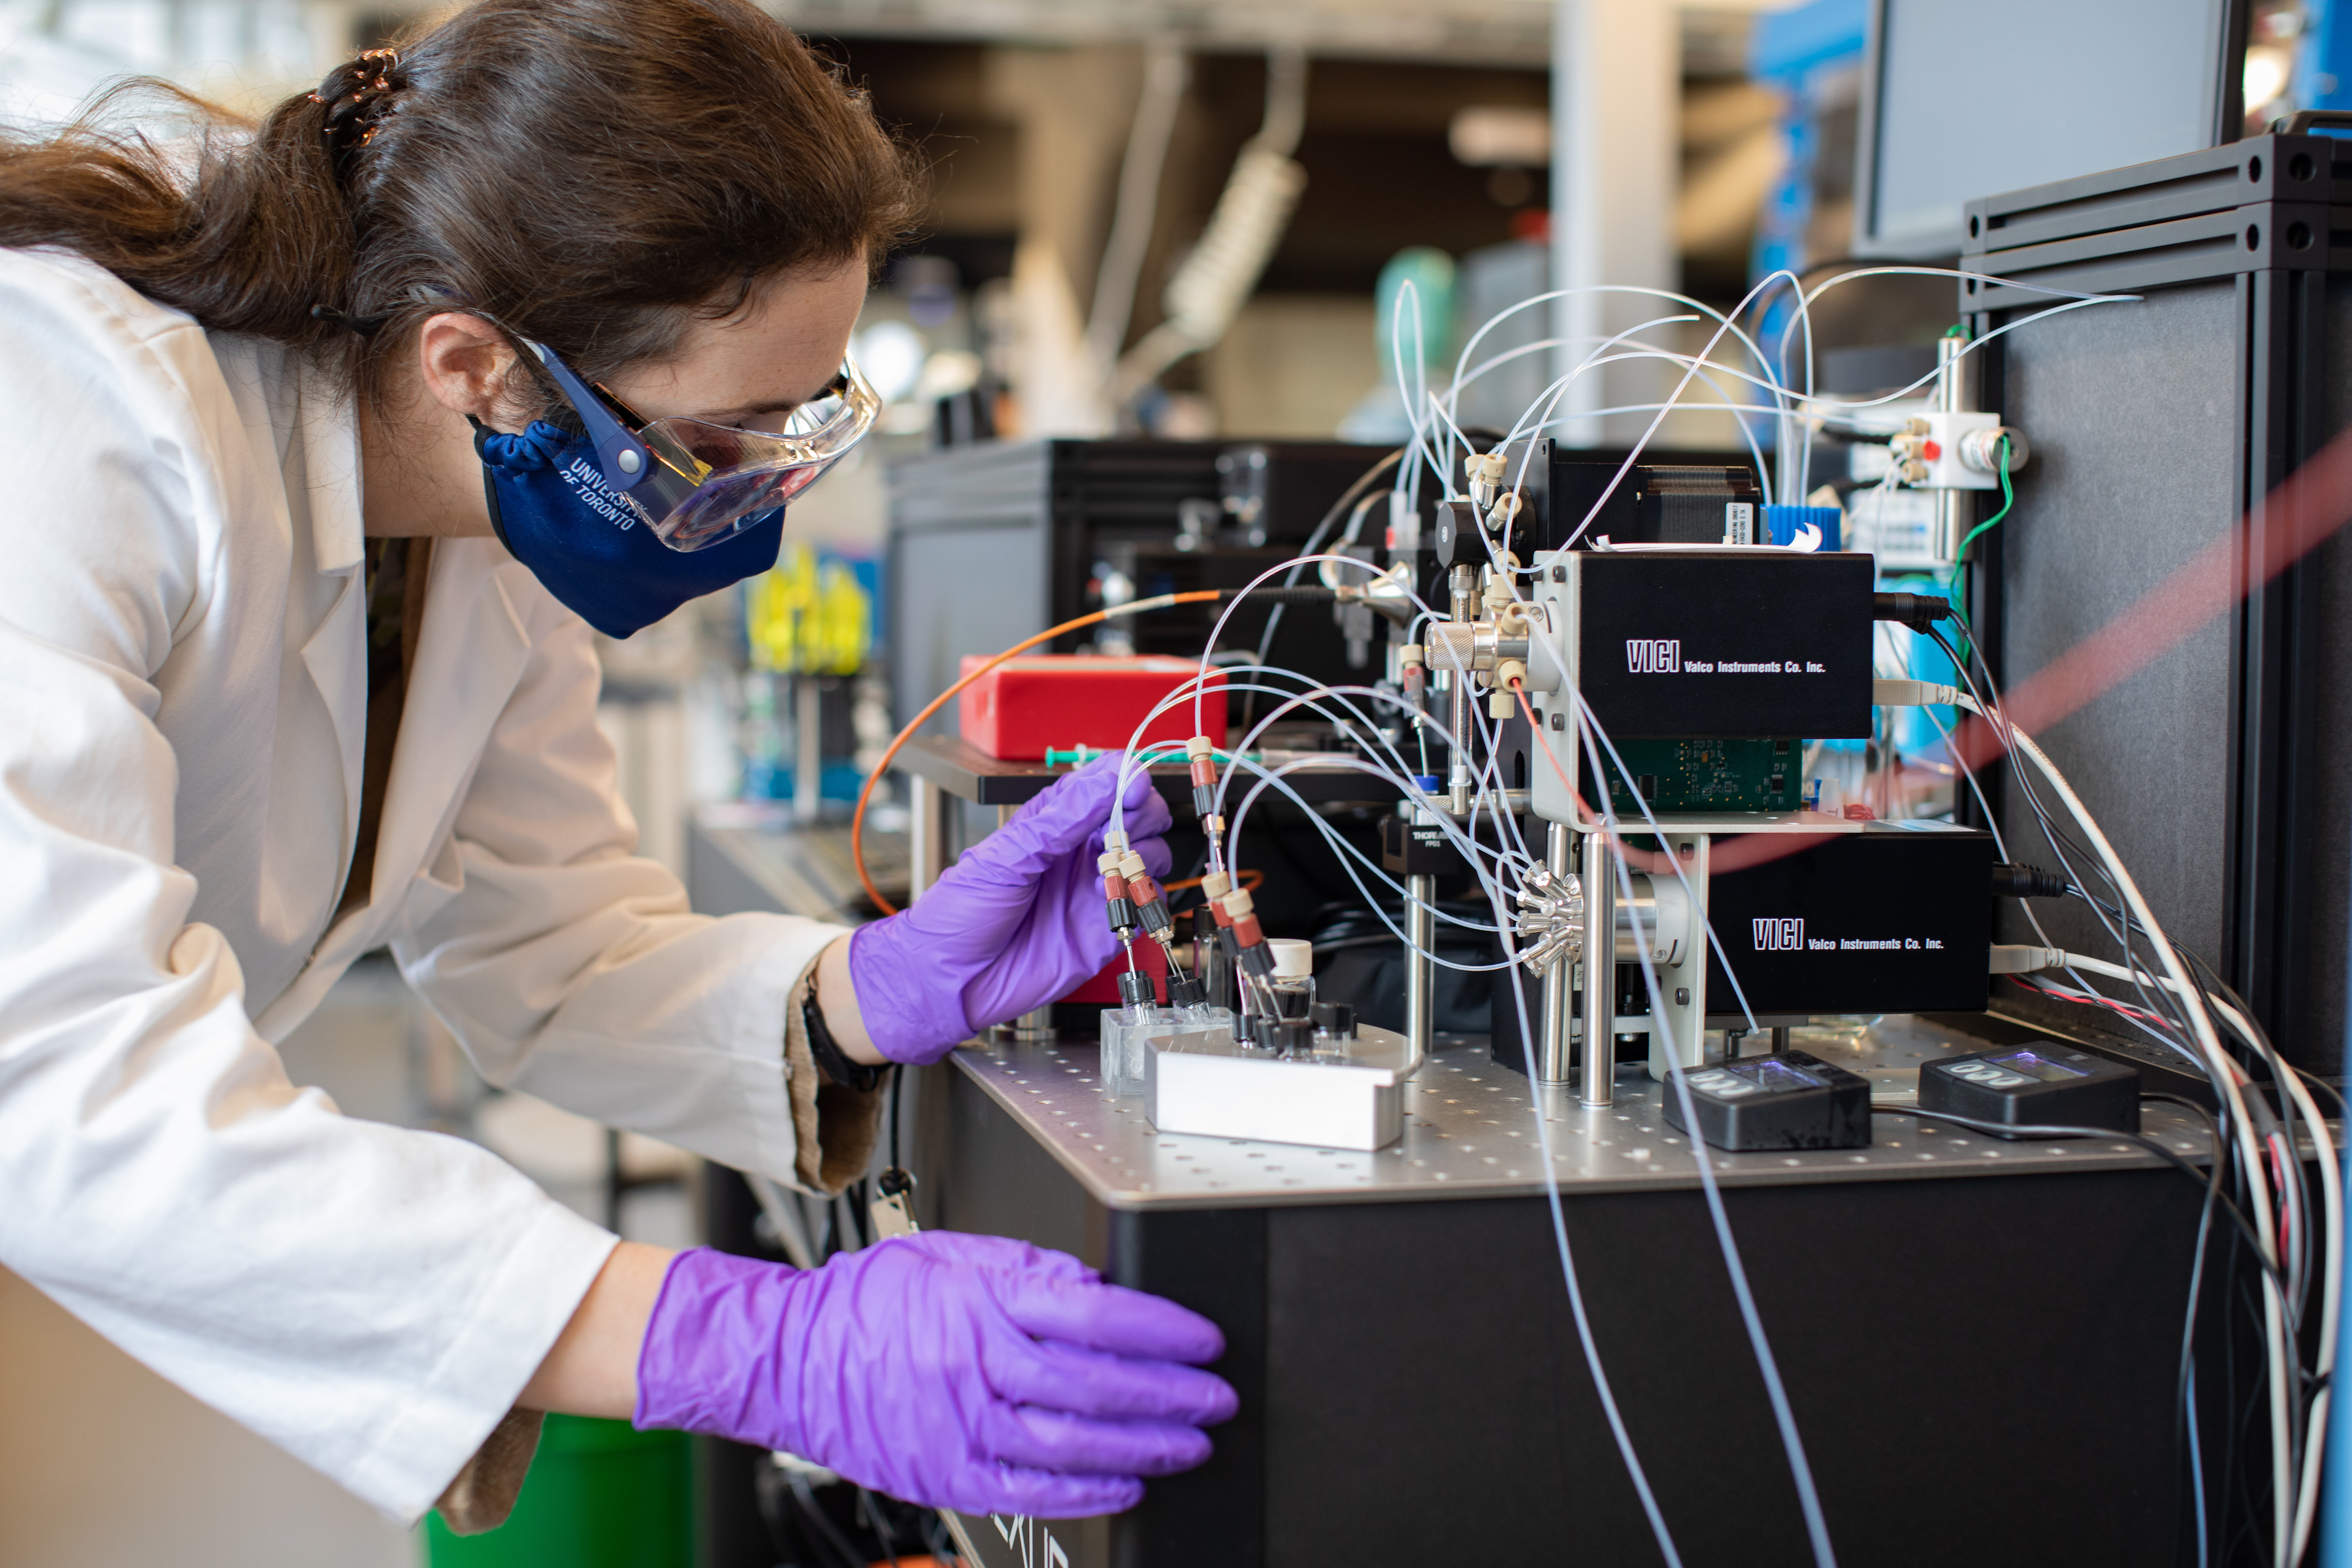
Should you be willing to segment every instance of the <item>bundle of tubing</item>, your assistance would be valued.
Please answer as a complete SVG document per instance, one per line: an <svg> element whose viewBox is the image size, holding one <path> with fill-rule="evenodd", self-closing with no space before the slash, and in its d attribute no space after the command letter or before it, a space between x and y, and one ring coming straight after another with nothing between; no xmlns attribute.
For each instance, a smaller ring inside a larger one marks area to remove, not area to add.
<svg viewBox="0 0 2352 1568"><path fill-rule="evenodd" d="M895 736L862 787L853 816L851 838L853 863L866 893L884 916L899 911L880 891L868 872L863 851L862 826L873 792L905 743L949 701L978 679L1013 658L1070 632L1112 618L1192 603L1213 602L1228 595L1232 590L1201 590L1152 597L1100 610L1066 621L1016 644L957 679L929 704Z"/></svg>

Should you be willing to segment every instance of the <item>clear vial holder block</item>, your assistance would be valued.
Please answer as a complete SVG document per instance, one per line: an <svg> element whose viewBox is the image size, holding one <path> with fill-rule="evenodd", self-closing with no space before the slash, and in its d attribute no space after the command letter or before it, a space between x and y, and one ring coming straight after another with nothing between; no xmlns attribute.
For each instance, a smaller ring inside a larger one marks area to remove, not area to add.
<svg viewBox="0 0 2352 1568"><path fill-rule="evenodd" d="M1100 1015L1100 1070L1104 1082L1115 1097L1135 1097L1145 1092L1148 1041L1155 1037L1164 1038L1181 1033L1223 1029L1230 1035L1234 1016L1228 1008L1210 1006L1181 1008L1139 1007L1105 1008Z"/></svg>

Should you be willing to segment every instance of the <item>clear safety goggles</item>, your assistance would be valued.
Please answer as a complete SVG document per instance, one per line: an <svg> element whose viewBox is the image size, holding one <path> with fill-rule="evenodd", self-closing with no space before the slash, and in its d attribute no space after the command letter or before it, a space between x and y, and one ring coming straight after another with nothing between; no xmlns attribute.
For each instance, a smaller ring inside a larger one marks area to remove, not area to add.
<svg viewBox="0 0 2352 1568"><path fill-rule="evenodd" d="M845 360L837 375L817 396L775 417L775 430L720 426L680 416L646 420L606 389L588 385L552 351L526 338L520 340L543 363L579 417L597 454L604 480L667 547L689 552L721 543L793 501L868 433L880 412L880 398L852 362Z"/></svg>

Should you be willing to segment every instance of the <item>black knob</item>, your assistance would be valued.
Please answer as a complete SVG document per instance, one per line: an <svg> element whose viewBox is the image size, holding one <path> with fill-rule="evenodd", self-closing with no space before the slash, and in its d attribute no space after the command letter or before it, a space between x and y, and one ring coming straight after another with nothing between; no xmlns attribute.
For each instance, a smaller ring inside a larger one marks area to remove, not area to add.
<svg viewBox="0 0 2352 1568"><path fill-rule="evenodd" d="M1355 1008L1349 1003L1326 1001L1317 1003L1312 1009L1313 1021L1318 1027L1337 1037L1352 1038L1356 1033Z"/></svg>
<svg viewBox="0 0 2352 1568"><path fill-rule="evenodd" d="M1435 510L1433 548L1439 565L1482 564L1487 559L1473 507L1466 501L1449 501L1439 504Z"/></svg>

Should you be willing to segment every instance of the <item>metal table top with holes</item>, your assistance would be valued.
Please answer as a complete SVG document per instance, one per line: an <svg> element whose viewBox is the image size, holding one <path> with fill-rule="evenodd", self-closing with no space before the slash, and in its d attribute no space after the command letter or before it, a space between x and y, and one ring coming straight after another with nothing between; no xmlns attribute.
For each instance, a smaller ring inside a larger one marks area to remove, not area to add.
<svg viewBox="0 0 2352 1568"><path fill-rule="evenodd" d="M1412 1080L1402 1141L1378 1154L1156 1133L1135 1101L1105 1095L1090 1042L971 1046L920 1075L913 1152L923 1224L1021 1237L1076 1254L1117 1282L1179 1300L1219 1323L1242 1408L1202 1469L1151 1483L1141 1507L1110 1520L962 1522L980 1568L1415 1567L1440 1561L1652 1563L1658 1555L1584 1360L1578 1323L1588 1326L1684 1562L1803 1568L1812 1558L1688 1140L1660 1120L1660 1088L1629 1066L1612 1108L1591 1112L1464 1047L1440 1050ZM1886 1018L1865 1029L1801 1028L1794 1044L1871 1078L1879 1109L1870 1150L1707 1156L1817 1479L1840 1561L1935 1568L2014 1560L2135 1564L2168 1559L2183 1516L2172 1415L2185 1295L2204 1185L2127 1142L2004 1142L1903 1115L1921 1061L1987 1044L1920 1018ZM2196 1163L2208 1157L2202 1129L2169 1106L2148 1106L2143 1128ZM1570 1247L1583 1316L1570 1305L1562 1247Z"/></svg>
<svg viewBox="0 0 2352 1568"><path fill-rule="evenodd" d="M1697 1186L1690 1142L1663 1120L1664 1087L1637 1067L1621 1068L1612 1108L1583 1109L1572 1087L1543 1088L1472 1051L1438 1052L1405 1086L1403 1137L1375 1154L1158 1132L1146 1121L1141 1099L1109 1097L1097 1069L1096 1047L1066 1040L1055 1046L972 1045L956 1054L957 1067L1000 1105L1104 1206L1118 1209L1376 1202L1534 1194L1542 1191L1546 1140L1559 1184L1583 1193ZM1727 1186L1958 1176L2161 1164L2156 1156L2126 1142L2011 1142L1899 1114L1915 1095L1921 1061L1985 1048L1985 1041L1910 1017L1888 1017L1864 1029L1799 1028L1794 1044L1873 1081L1875 1142L1869 1150L1738 1154L1708 1151L1719 1181ZM2210 1153L2208 1134L2189 1114L2168 1106L2149 1106L2143 1129L2200 1163Z"/></svg>

